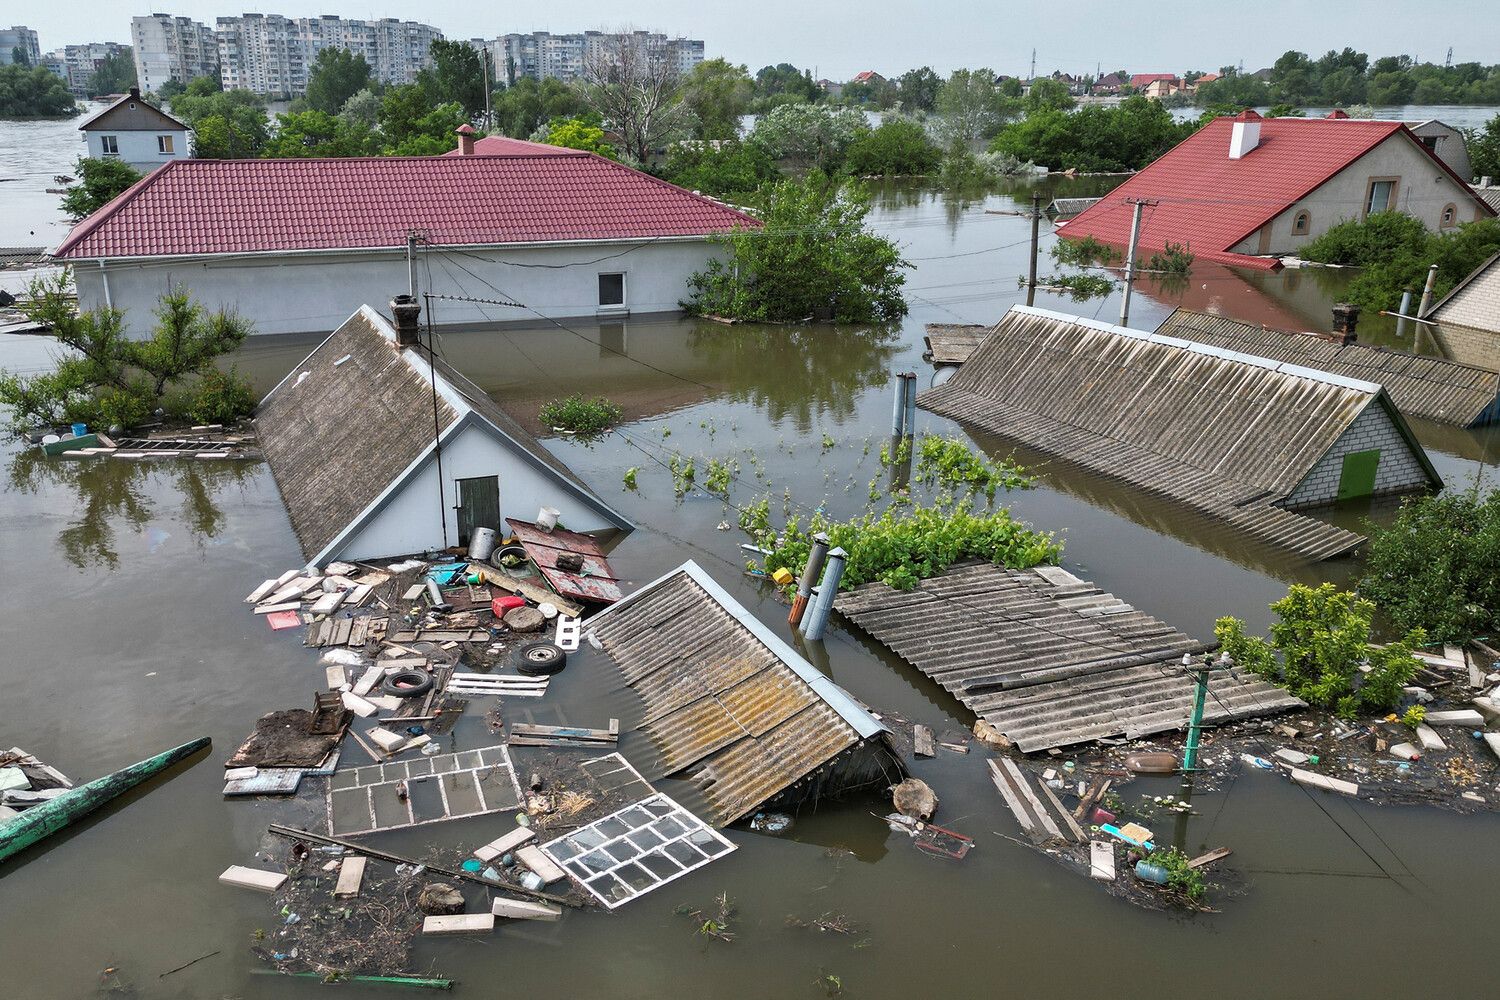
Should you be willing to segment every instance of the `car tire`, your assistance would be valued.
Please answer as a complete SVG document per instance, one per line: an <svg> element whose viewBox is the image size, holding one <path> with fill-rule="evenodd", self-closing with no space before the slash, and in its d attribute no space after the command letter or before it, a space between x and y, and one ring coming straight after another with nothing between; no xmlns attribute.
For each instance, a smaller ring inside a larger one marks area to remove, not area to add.
<svg viewBox="0 0 1500 1000"><path fill-rule="evenodd" d="M519 672L529 675L549 675L562 671L566 662L566 653L558 646L550 642L528 642L515 650L512 656L512 661Z"/></svg>
<svg viewBox="0 0 1500 1000"><path fill-rule="evenodd" d="M433 676L425 671L410 669L403 669L385 678L382 684L382 691L389 695L405 698L416 697L427 693L433 687Z"/></svg>

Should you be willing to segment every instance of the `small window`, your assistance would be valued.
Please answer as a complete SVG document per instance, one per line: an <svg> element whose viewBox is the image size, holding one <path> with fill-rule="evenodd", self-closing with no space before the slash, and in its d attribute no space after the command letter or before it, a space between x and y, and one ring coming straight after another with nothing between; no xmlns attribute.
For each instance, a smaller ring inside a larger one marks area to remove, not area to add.
<svg viewBox="0 0 1500 1000"><path fill-rule="evenodd" d="M1450 228L1456 224L1457 208L1455 204L1449 203L1443 208L1440 218L1440 226L1443 228Z"/></svg>
<svg viewBox="0 0 1500 1000"><path fill-rule="evenodd" d="M1310 214L1305 210L1296 213L1293 220L1292 229L1293 235L1308 235L1310 227Z"/></svg>
<svg viewBox="0 0 1500 1000"><path fill-rule="evenodd" d="M157 135L159 153L165 155L170 155L174 153L174 137L171 135Z"/></svg>
<svg viewBox="0 0 1500 1000"><path fill-rule="evenodd" d="M1391 210L1395 187L1395 179L1373 179L1369 182L1366 214L1372 214Z"/></svg>
<svg viewBox="0 0 1500 1000"><path fill-rule="evenodd" d="M117 136L111 135L103 135L101 138L101 148L103 156L118 156L118 149Z"/></svg>
<svg viewBox="0 0 1500 1000"><path fill-rule="evenodd" d="M602 273L598 275L599 303L600 307L620 306L625 304L625 273Z"/></svg>

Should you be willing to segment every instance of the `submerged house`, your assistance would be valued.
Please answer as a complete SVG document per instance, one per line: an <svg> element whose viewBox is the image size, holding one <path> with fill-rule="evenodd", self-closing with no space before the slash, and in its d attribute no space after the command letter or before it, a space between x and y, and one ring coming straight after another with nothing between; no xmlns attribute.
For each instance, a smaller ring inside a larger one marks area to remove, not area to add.
<svg viewBox="0 0 1500 1000"><path fill-rule="evenodd" d="M1472 427L1500 420L1500 372L1432 355L1415 354L1312 333L1289 332L1237 321L1207 312L1178 308L1156 329L1156 333L1383 385L1402 414L1463 427ZM1500 342L1497 342L1496 366L1500 368ZM1500 305L1500 287L1495 298Z"/></svg>
<svg viewBox="0 0 1500 1000"><path fill-rule="evenodd" d="M767 802L784 809L858 788L886 788L904 777L903 765L889 743L887 727L758 620L694 562L689 561L587 620L583 627L592 644L602 649L646 707L643 728L657 757L652 772L688 780L701 800L688 807L720 826L731 824Z"/></svg>
<svg viewBox="0 0 1500 1000"><path fill-rule="evenodd" d="M631 528L630 522L596 495L478 387L418 342L418 305L393 302L394 324L368 305L359 308L261 400L254 419L259 441L308 564L423 552L467 543L476 527L503 529L504 516L532 519L544 505L560 511L559 523L577 532Z"/></svg>
<svg viewBox="0 0 1500 1000"><path fill-rule="evenodd" d="M118 160L143 173L149 173L170 162L190 158L189 127L144 99L138 87L131 87L128 93L107 107L85 119L78 127L84 133L88 158Z"/></svg>
<svg viewBox="0 0 1500 1000"><path fill-rule="evenodd" d="M183 284L207 307L236 309L262 335L330 330L365 303L385 301L391 289L412 287L438 297L429 320L440 326L676 312L689 293L688 279L723 251L712 238L731 229L760 226L752 216L595 154L509 140L480 149L470 136L462 136L458 155L284 160L183 160L171 162L77 225L54 255L74 268L81 309L123 309L128 336L147 336L162 293Z"/></svg>
<svg viewBox="0 0 1500 1000"><path fill-rule="evenodd" d="M1293 511L1340 500L1438 488L1442 482L1388 393L1378 384L1297 365L1029 307L1015 306L988 334L951 379L917 397L924 408L1153 493L1270 544L1319 560L1351 552L1363 542L1358 534Z"/></svg>
<svg viewBox="0 0 1500 1000"><path fill-rule="evenodd" d="M1435 325L1424 326L1447 356L1493 373L1500 373L1500 254L1495 254L1479 266L1425 312L1422 318ZM1492 380L1500 381L1500 374L1492 374ZM1500 421L1500 413L1491 418Z"/></svg>
<svg viewBox="0 0 1500 1000"><path fill-rule="evenodd" d="M1071 239L1091 238L1122 249L1130 242L1134 200L1146 200L1138 245L1145 254L1162 251L1168 242L1187 246L1198 259L1261 269L1280 267L1277 257L1293 254L1338 223L1389 210L1409 214L1436 232L1496 214L1436 151L1402 122L1347 118L1268 118L1247 110L1236 116L1215 119L1146 166L1086 211L1057 228L1058 235Z"/></svg>

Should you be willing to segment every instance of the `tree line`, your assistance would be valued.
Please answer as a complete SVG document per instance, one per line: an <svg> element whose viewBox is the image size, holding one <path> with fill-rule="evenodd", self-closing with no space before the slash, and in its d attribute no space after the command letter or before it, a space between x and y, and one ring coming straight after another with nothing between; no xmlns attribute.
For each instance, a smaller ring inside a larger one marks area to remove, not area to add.
<svg viewBox="0 0 1500 1000"><path fill-rule="evenodd" d="M44 67L32 66L26 53L18 47L13 50L11 64L0 67L0 118L65 117L78 114L81 110L69 89L67 81ZM125 46L101 61L85 83L85 96L93 97L124 92L137 82L131 47Z"/></svg>

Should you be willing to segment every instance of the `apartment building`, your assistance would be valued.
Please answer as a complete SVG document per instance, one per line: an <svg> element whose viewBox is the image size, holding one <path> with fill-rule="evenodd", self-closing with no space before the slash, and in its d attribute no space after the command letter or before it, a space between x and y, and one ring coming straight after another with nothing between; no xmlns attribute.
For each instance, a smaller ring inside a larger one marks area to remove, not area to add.
<svg viewBox="0 0 1500 1000"><path fill-rule="evenodd" d="M663 34L641 31L633 32L629 36L595 31L558 35L540 32L506 34L488 45L497 69L497 77L508 86L525 77L569 81L581 77L588 62L599 56L616 50L626 41L655 57L665 57L680 73L686 73L704 59L704 41L681 38L670 38Z"/></svg>
<svg viewBox="0 0 1500 1000"><path fill-rule="evenodd" d="M21 61L33 66L41 65L41 52L36 31L24 26L13 26L8 28L0 28L0 65L8 65L16 61ZM16 60L18 54L23 58Z"/></svg>
<svg viewBox="0 0 1500 1000"><path fill-rule="evenodd" d="M294 18L273 14L247 14L217 19L215 30L224 88L248 89L260 94L297 97L305 93L309 74L319 52L327 48L341 48L363 57L377 80L389 84L412 83L419 71L431 64L430 45L444 36L430 25L390 18L375 20L350 19L330 15Z"/></svg>
<svg viewBox="0 0 1500 1000"><path fill-rule="evenodd" d="M219 52L213 29L189 18L157 13L132 18L131 31L133 52L139 86L143 92L155 92L170 79L184 84L196 78L219 75Z"/></svg>
<svg viewBox="0 0 1500 1000"><path fill-rule="evenodd" d="M129 51L129 46L115 42L100 42L68 45L47 54L42 63L65 79L71 92L77 96L87 96L91 78L105 60Z"/></svg>

